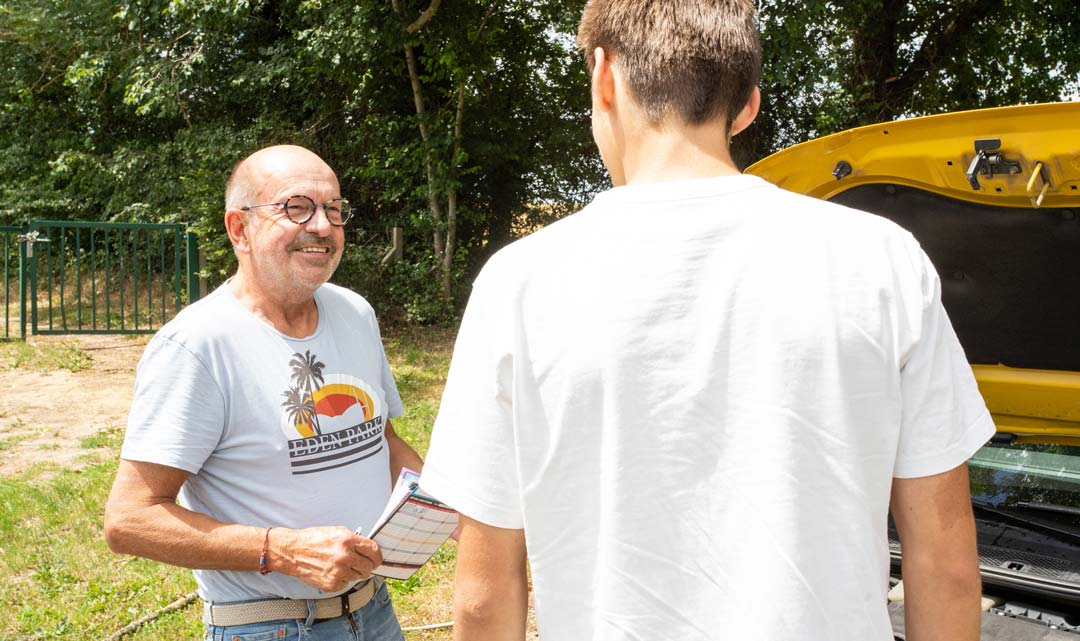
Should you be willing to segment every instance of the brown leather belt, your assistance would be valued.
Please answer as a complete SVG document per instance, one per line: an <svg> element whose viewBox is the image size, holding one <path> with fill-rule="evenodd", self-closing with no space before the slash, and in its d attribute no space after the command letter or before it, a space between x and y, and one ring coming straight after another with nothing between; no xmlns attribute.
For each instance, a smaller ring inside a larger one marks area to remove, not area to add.
<svg viewBox="0 0 1080 641"><path fill-rule="evenodd" d="M277 620L296 619L305 619L309 616L308 601L299 599L287 599L283 598L235 603L215 604L205 604L206 623L219 626L245 625ZM332 619L360 609L368 603L383 582L377 577L373 578L341 595L315 600L315 619Z"/></svg>

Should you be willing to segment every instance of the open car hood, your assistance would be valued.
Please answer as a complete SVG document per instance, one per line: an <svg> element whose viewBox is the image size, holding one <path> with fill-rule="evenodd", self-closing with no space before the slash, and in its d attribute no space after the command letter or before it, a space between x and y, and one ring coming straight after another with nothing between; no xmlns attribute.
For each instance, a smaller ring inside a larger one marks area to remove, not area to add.
<svg viewBox="0 0 1080 641"><path fill-rule="evenodd" d="M1080 146L1080 103L1056 103L951 113L863 127L803 143L774 154L746 169L782 188L886 216L914 234L935 265L941 278L943 301L967 355L998 430L997 440L1080 445Z"/></svg>

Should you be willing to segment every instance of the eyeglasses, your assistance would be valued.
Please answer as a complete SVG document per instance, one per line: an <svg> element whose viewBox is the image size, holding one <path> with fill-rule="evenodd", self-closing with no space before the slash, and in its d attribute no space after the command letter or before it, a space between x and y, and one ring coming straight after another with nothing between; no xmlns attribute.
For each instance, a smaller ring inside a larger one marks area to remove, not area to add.
<svg viewBox="0 0 1080 641"><path fill-rule="evenodd" d="M295 224L305 224L312 218L317 210L317 204L308 196L296 195L288 198L284 201L243 207L241 211L248 211L256 208L267 207L282 207L287 218ZM330 224L334 226L344 226L351 217L352 212L348 201L340 198L327 201L321 205Z"/></svg>

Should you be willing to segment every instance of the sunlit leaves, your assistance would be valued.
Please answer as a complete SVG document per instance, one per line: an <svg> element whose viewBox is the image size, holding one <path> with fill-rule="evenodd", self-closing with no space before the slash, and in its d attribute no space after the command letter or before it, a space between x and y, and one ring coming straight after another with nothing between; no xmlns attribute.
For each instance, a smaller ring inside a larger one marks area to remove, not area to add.
<svg viewBox="0 0 1080 641"><path fill-rule="evenodd" d="M434 223L427 211L426 154L433 150L434 188L459 195L459 232L467 274L513 236L567 212L608 183L589 135L588 77L572 40L585 0L444 0L434 18L412 35L387 0L79 0L4 0L0 13L0 200L21 206L0 208L0 224L36 218L185 221L199 232L215 277L232 270L232 255L221 228L222 189L229 170L237 160L261 145L288 142L313 147L339 171L343 190L361 212L349 239L382 238L392 225L405 226L407 259L427 265ZM878 119L1069 97L1080 92L1080 19L1071 0L851 0L761 0L764 105L758 123L736 139L736 151L743 163L800 141ZM403 48L406 37L417 53L431 137L428 148L422 143ZM452 154L457 89L464 82L463 145ZM405 15L416 17L430 0L402 0ZM942 45L920 63L923 44L934 39ZM952 19L960 27L943 39Z"/></svg>
<svg viewBox="0 0 1080 641"><path fill-rule="evenodd" d="M760 7L765 63L762 83L765 102L759 122L739 145L744 162L755 159L801 140L883 120L966 109L1066 99L1080 92L1080 51L1074 46L1080 37L1080 17L1072 0L1050 0L1034 3L1018 0L910 0L796 1L762 0Z"/></svg>

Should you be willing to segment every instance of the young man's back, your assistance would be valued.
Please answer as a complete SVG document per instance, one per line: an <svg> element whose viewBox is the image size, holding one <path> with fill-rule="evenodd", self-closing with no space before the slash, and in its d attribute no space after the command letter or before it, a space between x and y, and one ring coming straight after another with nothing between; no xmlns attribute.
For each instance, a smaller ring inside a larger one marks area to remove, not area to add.
<svg viewBox="0 0 1080 641"><path fill-rule="evenodd" d="M555 639L655 638L888 639L891 628L883 606L888 588L887 512L892 477L928 475L960 465L993 431L975 386L954 389L955 376L972 376L940 305L937 278L912 236L884 219L786 193L754 177L740 176L624 187L603 194L585 210L500 252L477 280L440 413L439 425L472 424L472 430L436 430L424 484L471 518L502 528L525 528L541 633Z"/></svg>
<svg viewBox="0 0 1080 641"><path fill-rule="evenodd" d="M594 139L616 188L601 194L588 208L499 252L478 277L463 322L421 484L462 513L455 595L456 639L523 639L527 591L526 548L531 565L539 631L545 641L604 639L891 639L885 604L889 562L885 529L890 503L904 550L908 639L974 640L978 634L979 574L965 460L995 430L941 304L936 273L911 236L883 219L787 193L753 177L740 175L730 157L729 140L753 121L761 100L756 86L760 57L753 2L749 0L589 0L577 36L590 65Z"/></svg>

